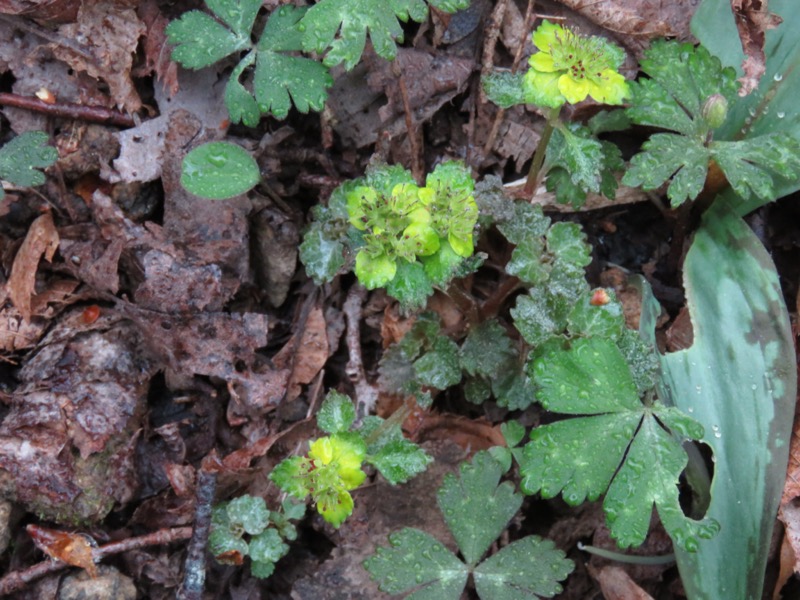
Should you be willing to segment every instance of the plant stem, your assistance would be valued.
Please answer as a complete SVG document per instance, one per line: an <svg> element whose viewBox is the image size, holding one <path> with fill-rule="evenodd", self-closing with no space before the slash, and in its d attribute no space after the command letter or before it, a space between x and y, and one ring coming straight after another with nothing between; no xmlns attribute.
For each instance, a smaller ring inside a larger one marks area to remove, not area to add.
<svg viewBox="0 0 800 600"><path fill-rule="evenodd" d="M548 145L554 129L558 123L560 111L560 107L549 109L543 132L534 154L533 161L524 188L524 192L528 195L532 195L539 185L542 173L541 172Z"/></svg>
<svg viewBox="0 0 800 600"><path fill-rule="evenodd" d="M394 425L402 426L402 425L405 420L411 413L414 405L404 400L404 403L393 413L386 419L368 436L364 440L367 445L375 443L388 429Z"/></svg>
<svg viewBox="0 0 800 600"><path fill-rule="evenodd" d="M624 554L588 545L583 545L580 541L577 545L578 549L607 559L629 564L646 565L656 565L667 564L675 561L675 554L669 554L658 556L641 556Z"/></svg>

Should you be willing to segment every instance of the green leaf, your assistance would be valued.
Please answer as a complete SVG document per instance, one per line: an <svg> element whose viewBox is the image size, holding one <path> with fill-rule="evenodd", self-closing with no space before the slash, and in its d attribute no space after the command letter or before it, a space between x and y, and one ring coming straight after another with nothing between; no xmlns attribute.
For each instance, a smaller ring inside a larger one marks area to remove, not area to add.
<svg viewBox="0 0 800 600"><path fill-rule="evenodd" d="M258 55L253 84L255 98L261 112L273 114L278 120L286 117L293 102L297 109L302 113L307 113L311 110L322 111L327 97L327 89L333 85L333 79L325 66L314 60L285 53L302 49L301 39L303 34L296 25L306 13L306 8L286 5L276 10L271 14L258 43Z"/></svg>
<svg viewBox="0 0 800 600"><path fill-rule="evenodd" d="M640 396L654 387L658 376L659 362L655 350L636 332L626 328L616 343L625 358Z"/></svg>
<svg viewBox="0 0 800 600"><path fill-rule="evenodd" d="M416 261L410 262L401 259L397 261L397 270L395 276L386 286L387 293L399 301L402 307L408 310L415 310L424 307L429 296L433 294L433 288L430 280L422 264Z"/></svg>
<svg viewBox="0 0 800 600"><path fill-rule="evenodd" d="M746 200L753 194L765 202L776 199L772 172L786 179L795 179L800 177L800 141L789 135L779 131L754 138L732 142L714 141L711 146L711 154L724 173L736 193Z"/></svg>
<svg viewBox="0 0 800 600"><path fill-rule="evenodd" d="M225 89L224 101L232 123L242 123L249 127L257 127L261 117L261 112L253 95L241 84L240 79L246 70L255 63L257 52L249 52L232 71Z"/></svg>
<svg viewBox="0 0 800 600"><path fill-rule="evenodd" d="M370 290L378 288L386 285L393 280L397 271L398 265L396 260L384 253L371 254L367 248L363 248L357 253L354 271L360 283ZM400 285L406 284L406 278L402 278ZM401 287L399 293L405 292L407 288Z"/></svg>
<svg viewBox="0 0 800 600"><path fill-rule="evenodd" d="M524 73L520 72L516 73L495 71L489 74L482 79L483 88L489 100L502 108L506 109L513 106L526 103L524 88Z"/></svg>
<svg viewBox="0 0 800 600"><path fill-rule="evenodd" d="M514 325L526 342L532 346L537 346L565 329L568 307L559 306L558 302L548 293L544 292L518 296L515 307L510 312L514 320Z"/></svg>
<svg viewBox="0 0 800 600"><path fill-rule="evenodd" d="M556 166L564 168L569 174L571 183L584 191L596 193L600 191L606 160L604 149L599 140L589 137L589 131L583 127L579 127L573 130L566 126L554 130L548 150L546 163L550 166Z"/></svg>
<svg viewBox="0 0 800 600"><path fill-rule="evenodd" d="M308 276L318 285L331 281L340 271L344 265L344 246L339 239L329 237L325 227L319 221L314 221L305 235L299 249L299 255Z"/></svg>
<svg viewBox="0 0 800 600"><path fill-rule="evenodd" d="M368 457L367 462L374 465L387 480L393 485L406 482L418 474L424 472L427 467L433 459L423 451L420 447L405 439L399 439L387 443L374 455Z"/></svg>
<svg viewBox="0 0 800 600"><path fill-rule="evenodd" d="M229 530L220 528L212 528L209 538L208 545L209 551L214 557L233 551L237 552L244 556L248 554L248 544L240 537L233 535Z"/></svg>
<svg viewBox="0 0 800 600"><path fill-rule="evenodd" d="M542 539L537 536L527 536L508 545L479 565L473 572L477 593L482 599L501 600L535 600L542 597L549 598L562 592L562 587L558 582L566 578L574 568L574 563L565 557L565 553L556 548L552 541Z"/></svg>
<svg viewBox="0 0 800 600"><path fill-rule="evenodd" d="M278 464L269 475L269 479L275 483L281 490L297 498L302 499L306 497L310 492L308 486L307 474L309 462L306 457L298 456L294 456L285 459Z"/></svg>
<svg viewBox="0 0 800 600"><path fill-rule="evenodd" d="M263 562L251 561L251 573L253 577L260 579L265 579L269 577L274 573L275 567L275 563L269 562Z"/></svg>
<svg viewBox="0 0 800 600"><path fill-rule="evenodd" d="M499 377L501 368L510 357L515 357L512 342L505 330L495 318L481 323L471 329L460 349L460 359L462 368L471 375L482 375L488 378Z"/></svg>
<svg viewBox="0 0 800 600"><path fill-rule="evenodd" d="M261 0L206 0L206 4L211 11L238 35L243 36L248 36L253 27L256 16L263 3ZM201 35L201 32L195 32L196 35Z"/></svg>
<svg viewBox="0 0 800 600"><path fill-rule="evenodd" d="M423 384L439 390L443 390L460 383L462 375L459 360L459 348L453 341L446 337L442 336L436 338L430 351L414 362L415 377Z"/></svg>
<svg viewBox="0 0 800 600"><path fill-rule="evenodd" d="M278 531L273 528L269 528L262 533L253 537L249 543L249 556L254 562L267 563L274 563L287 554L289 549L288 545L284 543Z"/></svg>
<svg viewBox="0 0 800 600"><path fill-rule="evenodd" d="M317 423L318 427L327 433L337 433L349 430L356 418L356 412L352 401L349 397L334 390L330 390L327 395L321 406L317 416Z"/></svg>
<svg viewBox="0 0 800 600"><path fill-rule="evenodd" d="M575 208L579 208L584 205L587 197L587 192L582 188L573 182L568 171L564 168L555 166L550 169L547 173L546 186L547 191L555 193L557 202L561 204L568 204Z"/></svg>
<svg viewBox="0 0 800 600"><path fill-rule="evenodd" d="M534 361L534 368L541 404L551 411L574 415L591 415L557 422L537 428L531 432L530 441L519 456L522 488L526 493L542 492L543 497L552 497L561 492L567 504L576 505L587 499L594 500L606 491L604 507L612 536L623 546L642 543L648 529L654 503L665 527L676 543L690 551L696 547L698 537L711 537L719 526L711 520L693 521L682 513L678 500L678 479L688 460L681 444L684 439L697 439L704 433L701 425L679 411L656 404L651 408L641 405L635 385L622 353L612 341L602 338L586 338L574 341L569 349L552 348Z"/></svg>
<svg viewBox="0 0 800 600"><path fill-rule="evenodd" d="M568 317L568 331L573 335L578 335L588 337L592 336L603 337L615 340L622 335L625 325L625 321L621 304L613 290L606 290L609 300L606 304L595 306L590 303L594 292L590 291L582 296L574 306Z"/></svg>
<svg viewBox="0 0 800 600"><path fill-rule="evenodd" d="M558 267L564 264L583 268L591 263L591 247L587 244L585 235L578 224L566 222L560 222L552 225L546 235L548 252L554 256Z"/></svg>
<svg viewBox="0 0 800 600"><path fill-rule="evenodd" d="M44 174L38 170L51 166L58 158L58 152L55 148L45 145L49 138L45 132L31 131L19 135L0 148L0 178L4 179L17 186L34 186L43 184L45 180ZM2 187L0 187L0 198L2 198Z"/></svg>
<svg viewBox="0 0 800 600"><path fill-rule="evenodd" d="M398 19L405 21L409 18L420 23L427 18L427 4L422 0L325 0L314 5L302 20L301 25L304 29L303 45L305 50L321 54L330 48L324 60L328 67L344 62L346 71L352 69L358 62L364 49L368 32L375 52L384 59L393 60L396 54L396 42L402 41L403 32ZM466 8L468 0L440 0L434 4L448 12L454 8Z"/></svg>
<svg viewBox="0 0 800 600"><path fill-rule="evenodd" d="M684 586L696 597L758 597L764 589L764 575L777 512L785 481L796 399L796 369L792 330L776 268L770 256L748 225L722 206L715 205L704 217L684 262L684 285L692 323L703 325L695 327L693 345L688 349L660 356L662 379L658 387L661 399L696 418L705 428L704 441L714 452L714 477L711 487L711 502L706 515L723 525L718 537L700 541L696 554L676 552ZM647 288L644 306L656 303ZM647 339L654 341L655 336L651 318ZM787 16L794 15L789 4L782 3Z"/></svg>
<svg viewBox="0 0 800 600"><path fill-rule="evenodd" d="M512 448L518 445L522 440L525 434L525 428L519 421L511 420L501 424L501 431L508 447Z"/></svg>
<svg viewBox="0 0 800 600"><path fill-rule="evenodd" d="M254 535L261 533L269 524L270 512L267 508L264 498L247 495L243 495L234 499L227 503L227 509L228 517L231 523L241 526L244 531L249 534Z"/></svg>
<svg viewBox="0 0 800 600"><path fill-rule="evenodd" d="M519 245L532 238L543 236L547 231L551 222L550 218L545 216L541 205L532 205L526 202L515 202L507 201L513 208L514 212L510 219L498 221L498 228L508 241L514 244Z"/></svg>
<svg viewBox="0 0 800 600"><path fill-rule="evenodd" d="M534 382L527 373L526 362L516 355L510 359L501 370L499 375L491 380L492 391L499 406L514 410L523 410L536 401L536 396Z"/></svg>
<svg viewBox="0 0 800 600"><path fill-rule="evenodd" d="M645 52L645 57L640 63L640 67L650 78L631 83L633 102L626 112L634 123L675 131L688 136L694 136L699 142L710 129L702 114L702 108L706 100L714 94L720 94L732 103L736 93L735 72L729 68L723 68L719 59L713 56L702 46L696 47L688 43L656 41Z"/></svg>
<svg viewBox="0 0 800 600"><path fill-rule="evenodd" d="M376 554L364 561L363 565L384 592L391 594L399 594L418 588L412 595L406 598L417 600L458 600L467 582L468 572L466 566L437 540L425 532L410 527L389 536L390 547L378 547Z"/></svg>
<svg viewBox="0 0 800 600"><path fill-rule="evenodd" d="M674 134L662 133L653 135L643 146L643 151L631 158L629 169L622 178L622 184L634 187L640 186L646 190L655 190L671 178L667 193L672 206L676 207L688 200L696 198L702 190L707 175L710 152L699 139Z"/></svg>
<svg viewBox="0 0 800 600"><path fill-rule="evenodd" d="M464 262L464 258L455 252L447 239L441 239L438 251L429 256L424 256L420 258L424 267L425 273L431 281L432 284L438 287L445 287L453 278L457 272L459 266Z"/></svg>
<svg viewBox="0 0 800 600"><path fill-rule="evenodd" d="M538 285L546 282L549 276L551 266L549 262L544 261L544 250L545 244L543 238L530 236L514 248L511 259L506 266L506 272L510 275L517 276L521 281L533 285Z"/></svg>
<svg viewBox="0 0 800 600"><path fill-rule="evenodd" d="M237 145L226 142L210 142L197 147L188 153L184 158L182 165L181 185L192 194L209 199L225 199L246 193L260 181L260 171L258 165L249 152Z"/></svg>
<svg viewBox="0 0 800 600"><path fill-rule="evenodd" d="M499 483L503 472L502 466L486 452L478 452L470 463L462 463L458 479L452 474L446 475L436 497L446 522L454 537L468 565L474 566L486 552L491 544L503 531L522 504L522 496L514 491L514 486L509 482Z"/></svg>
<svg viewBox="0 0 800 600"><path fill-rule="evenodd" d="M211 65L236 52L250 48L252 44L249 37L249 30L239 33L232 31L207 14L195 10L184 13L178 20L170 22L165 31L167 35L168 42L176 47L172 50L172 59L186 68L197 70Z"/></svg>

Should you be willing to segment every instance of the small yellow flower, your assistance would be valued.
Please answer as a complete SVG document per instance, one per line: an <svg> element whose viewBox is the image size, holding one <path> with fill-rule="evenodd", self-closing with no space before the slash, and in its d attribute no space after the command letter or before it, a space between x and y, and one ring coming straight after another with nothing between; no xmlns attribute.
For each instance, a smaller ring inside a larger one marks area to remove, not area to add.
<svg viewBox="0 0 800 600"><path fill-rule="evenodd" d="M624 60L624 51L601 37L581 37L569 29L544 20L533 34L533 41L539 51L529 58L530 69L525 75L524 81L526 101L532 104L556 108L566 103L575 104L590 96L600 103L617 105L630 95L628 84L625 79L617 70Z"/></svg>
<svg viewBox="0 0 800 600"><path fill-rule="evenodd" d="M311 445L308 455L318 469L325 467L332 467L346 490L354 489L363 483L367 475L361 470L361 465L366 455L366 450L360 438L351 438L340 435L333 435L315 440Z"/></svg>

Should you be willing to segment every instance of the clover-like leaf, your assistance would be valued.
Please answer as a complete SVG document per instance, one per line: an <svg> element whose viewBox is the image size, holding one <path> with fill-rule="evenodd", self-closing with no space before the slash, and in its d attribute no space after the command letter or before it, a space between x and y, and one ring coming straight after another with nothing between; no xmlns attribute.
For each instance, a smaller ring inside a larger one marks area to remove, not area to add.
<svg viewBox="0 0 800 600"><path fill-rule="evenodd" d="M376 553L363 562L364 566L374 580L378 581L381 590L390 594L400 594L419 587L412 597L421 600L458 600L467 582L468 570L466 566L434 537L417 529L407 528L389 536L390 547L379 547Z"/></svg>
<svg viewBox="0 0 800 600"><path fill-rule="evenodd" d="M356 412L352 401L349 397L332 389L327 395L321 406L317 416L317 423L318 427L327 433L336 433L347 431L356 419Z"/></svg>
<svg viewBox="0 0 800 600"><path fill-rule="evenodd" d="M502 466L486 452L478 452L470 463L461 464L458 478L451 474L446 475L437 496L438 504L466 562L471 566L475 565L486 552L491 544L503 531L522 504L522 496L514 491L514 486L509 482L500 483L500 479L503 474Z"/></svg>
<svg viewBox="0 0 800 600"><path fill-rule="evenodd" d="M640 544L646 535L654 503L668 532L687 551L696 546L696 538L714 535L716 525L710 521L696 522L683 515L678 502L678 478L687 461L681 442L702 437L702 426L677 410L656 404L649 408L640 402L638 391L624 357L613 341L603 338L585 338L573 341L568 349L553 347L535 360L533 365L540 401L548 410L573 415L587 415L538 427L531 432L530 441L518 455L523 480L521 486L526 493L541 492L544 497L552 497L560 493L569 504L575 505L606 493L605 509L612 536L624 545Z"/></svg>
<svg viewBox="0 0 800 600"><path fill-rule="evenodd" d="M473 575L477 592L482 599L501 600L536 600L540 598L549 598L561 593L563 589L559 582L567 577L574 568L574 562L566 558L564 551L558 550L552 541L543 539L537 536L528 536L510 544L483 562L474 570Z"/></svg>
<svg viewBox="0 0 800 600"><path fill-rule="evenodd" d="M676 207L688 200L696 198L702 190L708 171L708 162L711 152L698 138L668 133L660 133L652 136L643 146L642 151L631 159L629 168L621 180L623 184L633 187L640 186L646 190L655 190L671 178L667 193L672 206Z"/></svg>
<svg viewBox="0 0 800 600"><path fill-rule="evenodd" d="M0 178L4 179L17 186L34 186L43 184L45 180L44 174L39 170L51 166L58 158L58 152L55 148L46 145L49 136L44 132L32 131L20 134L0 148ZM4 193L0 185L0 200Z"/></svg>
<svg viewBox="0 0 800 600"><path fill-rule="evenodd" d="M246 193L258 183L261 177L258 165L249 152L240 146L227 142L208 142L193 149L185 156L182 164L181 185L192 194L209 199L225 199Z"/></svg>

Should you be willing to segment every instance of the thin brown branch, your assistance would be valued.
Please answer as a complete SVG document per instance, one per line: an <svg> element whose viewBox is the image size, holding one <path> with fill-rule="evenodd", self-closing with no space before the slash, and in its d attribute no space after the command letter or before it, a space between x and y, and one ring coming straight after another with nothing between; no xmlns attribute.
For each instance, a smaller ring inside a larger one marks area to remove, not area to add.
<svg viewBox="0 0 800 600"><path fill-rule="evenodd" d="M393 62L393 71L398 80L399 88L404 110L404 117L410 146L412 174L417 183L422 184L424 177L424 162L420 140L420 136L413 118L413 108L410 101L405 76L399 65L399 59Z"/></svg>
<svg viewBox="0 0 800 600"><path fill-rule="evenodd" d="M109 543L99 547L93 550L94 561L98 562L108 556L119 554L131 550L154 545L162 545L189 539L192 534L192 527L178 527L180 528L164 529L145 535ZM48 559L24 570L10 573L0 579L0 596L4 596L18 591L29 583L49 574L55 573L69 567L67 563Z"/></svg>
<svg viewBox="0 0 800 600"><path fill-rule="evenodd" d="M347 325L346 340L349 356L345 371L348 377L355 387L357 411L359 419L369 414L377 399L377 390L368 382L362 360L360 333L360 327L363 305L367 295L367 291L360 283L351 288L343 307Z"/></svg>
<svg viewBox="0 0 800 600"><path fill-rule="evenodd" d="M34 96L26 96L10 93L0 93L0 105L10 106L46 114L51 116L126 127L134 127L135 123L132 117L117 110L98 106L90 106L71 103L58 102L51 104L41 100Z"/></svg>

